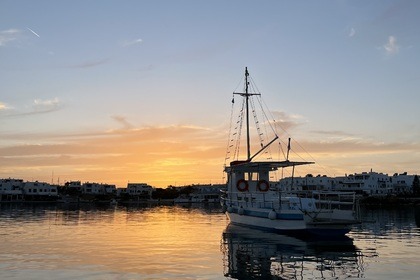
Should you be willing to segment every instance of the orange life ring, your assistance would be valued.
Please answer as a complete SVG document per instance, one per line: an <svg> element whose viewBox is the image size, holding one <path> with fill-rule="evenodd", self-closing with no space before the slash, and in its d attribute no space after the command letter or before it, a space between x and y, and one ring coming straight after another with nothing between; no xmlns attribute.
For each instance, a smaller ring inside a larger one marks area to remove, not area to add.
<svg viewBox="0 0 420 280"><path fill-rule="evenodd" d="M258 190L261 192L267 192L269 189L269 183L265 180L260 180L257 185Z"/></svg>
<svg viewBox="0 0 420 280"><path fill-rule="evenodd" d="M243 192L248 191L249 186L247 181L243 179L241 179L237 181L237 186L236 184L238 191Z"/></svg>

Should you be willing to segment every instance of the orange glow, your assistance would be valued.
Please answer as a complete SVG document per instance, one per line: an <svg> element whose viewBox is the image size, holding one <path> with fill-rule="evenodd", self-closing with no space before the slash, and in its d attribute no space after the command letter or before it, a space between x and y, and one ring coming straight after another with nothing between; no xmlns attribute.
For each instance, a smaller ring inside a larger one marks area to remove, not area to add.
<svg viewBox="0 0 420 280"><path fill-rule="evenodd" d="M66 181L75 180L114 184L124 188L128 182L138 182L147 183L155 187L177 186L191 184L215 184L224 183L223 167L226 151L226 129L213 129L189 126L170 126L168 127L150 127L109 131L105 132L65 135L22 135L18 142L25 141L25 144L12 144L0 148L0 178L12 177L27 180L35 180L62 184ZM373 169L377 171L391 174L405 171L416 175L416 157L419 145L383 144L372 143L353 140L329 142L302 142L298 145L292 145L292 150L305 146L305 151L293 151L290 155L290 160L302 160L314 161L318 164L296 169L295 176L303 176L309 173L336 176ZM271 156L278 159L283 154L278 151L272 151ZM277 180L281 178L281 172L276 178L272 178ZM283 172L283 176L291 175ZM310 150L310 155L305 152Z"/></svg>

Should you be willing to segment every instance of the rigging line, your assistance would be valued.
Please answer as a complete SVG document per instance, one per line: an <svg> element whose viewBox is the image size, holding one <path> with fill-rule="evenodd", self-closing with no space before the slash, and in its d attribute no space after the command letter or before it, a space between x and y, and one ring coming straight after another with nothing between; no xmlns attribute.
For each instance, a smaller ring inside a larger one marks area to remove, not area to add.
<svg viewBox="0 0 420 280"><path fill-rule="evenodd" d="M277 124L275 127L280 127L280 128L288 137L292 138L305 153L310 157L312 161L317 162L312 155L301 146L300 143L293 138L291 136L285 128L283 128L281 124L276 122L267 105L261 97L261 100L266 108L267 108L268 112L270 112L270 116L272 117L274 123ZM329 176L331 176L327 169L323 166L321 164L317 163ZM306 160L304 158L298 155L302 160ZM298 154L293 151L296 155ZM268 117L266 117L267 119L268 121ZM275 133L276 133L275 129L274 132ZM265 112L265 110L262 111ZM285 143L282 141L281 141L281 142ZM272 127L271 124L270 126Z"/></svg>
<svg viewBox="0 0 420 280"><path fill-rule="evenodd" d="M277 136L277 134L273 128L270 123L270 121L264 113L264 109L262 105L262 98L260 95L259 97L257 100L258 100L261 112L263 112L263 116L265 117L266 122L268 122L268 126L270 127L275 136ZM266 137L267 138L269 134L268 133L267 129L267 125L264 125L264 130ZM271 149L270 148L265 152L269 153L270 158L272 159Z"/></svg>
<svg viewBox="0 0 420 280"><path fill-rule="evenodd" d="M239 125L238 133L237 134L235 150L234 155L234 159L239 159L240 147L241 136L242 132L243 120L245 113L244 106L245 108L245 99L243 99L242 102L242 107L240 111L240 113L238 117Z"/></svg>
<svg viewBox="0 0 420 280"><path fill-rule="evenodd" d="M268 135L266 127L268 126L264 125L265 134L265 136L263 139L262 135L264 135L264 133L261 132L261 128L260 123L259 121L257 124L256 122L258 136L259 136L261 147L262 149L265 145L264 146L264 141L267 140L267 141L269 140L267 137ZM268 144L266 147L269 148L265 150L264 154L268 155L267 156L267 159L272 159L271 149L270 148ZM255 107L255 102L253 101L252 103L253 109L255 113L254 116L258 122L257 118L257 115ZM260 112L263 112L263 108L261 107L261 103L259 103L261 109ZM262 113L260 114L264 117L265 115ZM263 123L265 123L265 118L264 121ZM272 143L271 141L270 143Z"/></svg>
<svg viewBox="0 0 420 280"><path fill-rule="evenodd" d="M230 118L229 132L228 136L228 140L226 150L226 152L224 166L226 166L226 160L228 159L228 155L230 152L229 146L231 141L232 122L233 117L234 105L234 94L232 97L231 113Z"/></svg>
<svg viewBox="0 0 420 280"><path fill-rule="evenodd" d="M278 135L276 127L278 124L280 128L287 133L281 126L281 125L277 123L272 113L269 109L267 105L261 97L259 100L261 108L263 108L263 110L265 117L269 123L272 130L276 135ZM272 120L272 121L274 125L275 123L274 128L271 124L270 120L266 114L264 113L267 111L268 111ZM265 106L265 111L264 109Z"/></svg>
<svg viewBox="0 0 420 280"><path fill-rule="evenodd" d="M251 85L256 88L255 92L260 93L260 92L257 86L252 77L249 77L250 82L251 80Z"/></svg>
<svg viewBox="0 0 420 280"><path fill-rule="evenodd" d="M286 156L285 152L282 147L281 143L281 139L278 143L279 145L279 159L280 157L280 151L282 153L284 158L286 158Z"/></svg>
<svg viewBox="0 0 420 280"><path fill-rule="evenodd" d="M235 91L239 88L240 84L244 83L244 79L242 74L241 77L242 78L240 78L238 83L236 87L235 88L234 92L237 92Z"/></svg>
<svg viewBox="0 0 420 280"><path fill-rule="evenodd" d="M331 175L329 171L323 166L316 161L314 157L307 151L305 149L298 141L292 138L303 151L310 157L312 161L317 162L317 165L319 165L328 175L329 176L331 177ZM299 157L302 159L303 159L300 155Z"/></svg>

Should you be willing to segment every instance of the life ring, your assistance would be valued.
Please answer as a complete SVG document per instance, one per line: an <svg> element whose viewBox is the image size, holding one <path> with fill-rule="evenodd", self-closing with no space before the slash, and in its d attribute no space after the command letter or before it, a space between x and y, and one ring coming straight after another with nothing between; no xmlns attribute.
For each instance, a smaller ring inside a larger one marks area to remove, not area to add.
<svg viewBox="0 0 420 280"><path fill-rule="evenodd" d="M269 183L265 180L260 180L257 185L257 189L261 192L267 192L269 189Z"/></svg>
<svg viewBox="0 0 420 280"><path fill-rule="evenodd" d="M249 186L247 181L243 179L241 179L237 181L237 186L236 184L238 191L243 192L248 191Z"/></svg>

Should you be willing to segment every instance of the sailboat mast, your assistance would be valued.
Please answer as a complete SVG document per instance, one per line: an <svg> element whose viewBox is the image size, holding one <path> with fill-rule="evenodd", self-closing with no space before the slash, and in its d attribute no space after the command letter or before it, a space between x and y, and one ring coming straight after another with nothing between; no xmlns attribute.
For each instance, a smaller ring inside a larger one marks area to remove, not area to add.
<svg viewBox="0 0 420 280"><path fill-rule="evenodd" d="M247 67L245 69L245 92L239 93L234 92L233 94L236 94L241 96L245 98L245 103L246 109L245 107L246 117L246 126L247 150L247 161L251 161L253 157L251 155L250 133L249 108L249 100L250 96L254 96L255 95L259 96L261 94L257 93L250 93L249 90L249 80L248 82L249 73ZM257 154L261 152L261 150L265 149L268 145L265 145Z"/></svg>
<svg viewBox="0 0 420 280"><path fill-rule="evenodd" d="M247 137L247 158L248 162L251 158L250 145L250 140L249 121L249 101L248 84L249 86L248 78L249 74L246 66L245 71L245 89L246 107L246 119Z"/></svg>

